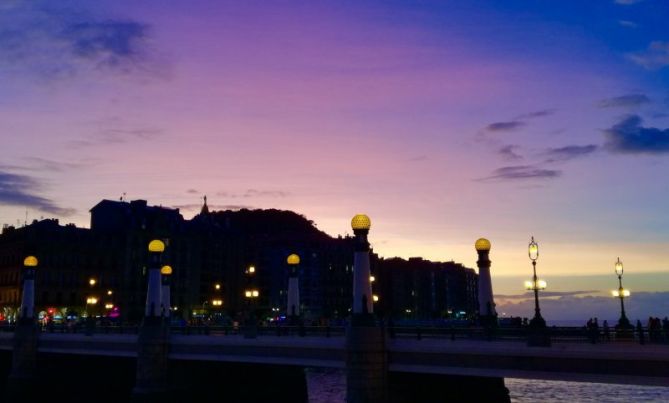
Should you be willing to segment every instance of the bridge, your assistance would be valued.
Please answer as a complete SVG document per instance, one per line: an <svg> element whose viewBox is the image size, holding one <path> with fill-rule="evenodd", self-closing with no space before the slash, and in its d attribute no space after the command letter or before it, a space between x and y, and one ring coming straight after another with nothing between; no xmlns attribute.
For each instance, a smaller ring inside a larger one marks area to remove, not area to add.
<svg viewBox="0 0 669 403"><path fill-rule="evenodd" d="M427 328L416 334L416 329L396 331L395 337L386 339L389 372L425 374L460 375L483 377L516 378L663 386L669 386L669 344L639 344L629 340L592 344L579 337L579 329L573 329L572 336L553 343L551 347L527 347L521 332L506 333L503 338L488 340L468 329L456 329L456 339L449 337L450 331L436 335ZM190 328L191 334L172 334L169 338L169 360L210 361L344 369L346 365L346 346L342 328L328 329L329 338L323 328L306 328L306 336L277 336L273 328L267 329L256 338L247 338L230 328ZM73 333L40 333L38 352L48 353L137 358L138 353L136 328L127 328L121 335L118 328L100 328L92 335ZM3 331L0 335L0 350L12 350L12 333Z"/></svg>

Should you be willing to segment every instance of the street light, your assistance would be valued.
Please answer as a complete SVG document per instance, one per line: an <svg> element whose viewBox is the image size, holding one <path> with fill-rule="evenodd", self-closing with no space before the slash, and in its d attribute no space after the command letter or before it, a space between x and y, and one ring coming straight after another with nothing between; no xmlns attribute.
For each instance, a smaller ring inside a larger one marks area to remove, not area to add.
<svg viewBox="0 0 669 403"><path fill-rule="evenodd" d="M95 285L97 282L98 281L94 278L90 278L89 280L89 284L91 287L95 286Z"/></svg>
<svg viewBox="0 0 669 403"><path fill-rule="evenodd" d="M631 294L629 290L623 288L622 282L623 270L623 264L618 257L614 265L616 274L619 280L619 289L612 291L612 296L620 299L621 311L621 315L617 326L621 329L629 328L631 325L625 313L624 303L624 299L630 296Z"/></svg>
<svg viewBox="0 0 669 403"><path fill-rule="evenodd" d="M530 322L530 326L536 328L545 328L546 324L541 315L538 295L540 290L546 289L546 282L542 280L538 280L536 272L536 264L539 254L539 250L537 242L531 236L531 241L528 247L528 254L533 266L533 276L532 281L526 281L525 283L526 289L534 291L535 303L535 315Z"/></svg>

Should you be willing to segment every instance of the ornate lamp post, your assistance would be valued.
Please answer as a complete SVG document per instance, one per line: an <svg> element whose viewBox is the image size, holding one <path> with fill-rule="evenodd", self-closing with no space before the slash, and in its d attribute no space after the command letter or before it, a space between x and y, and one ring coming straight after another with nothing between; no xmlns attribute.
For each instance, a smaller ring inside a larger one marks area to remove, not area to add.
<svg viewBox="0 0 669 403"><path fill-rule="evenodd" d="M497 315L494 302L490 271L491 262L489 256L491 245L490 240L483 238L479 238L475 243L475 248L478 255L477 265L479 270L478 292L479 308L479 320L481 325L485 327L492 327L497 325Z"/></svg>
<svg viewBox="0 0 669 403"><path fill-rule="evenodd" d="M367 215L359 214L353 217L351 221L351 225L355 235L354 273L353 294L353 323L360 322L373 322L373 301L371 281L370 260L369 256L370 246L367 236L371 227L371 221Z"/></svg>
<svg viewBox="0 0 669 403"><path fill-rule="evenodd" d="M539 254L539 249L537 243L532 236L529 246L528 244L528 254L533 266L533 276L532 281L526 281L525 284L526 289L534 291L535 307L535 315L530 321L530 335L528 341L528 345L533 346L551 346L550 338L545 320L542 318L539 303L539 290L545 289L547 285L545 281L538 279L536 272L536 264Z"/></svg>
<svg viewBox="0 0 669 403"><path fill-rule="evenodd" d="M33 256L29 256L24 259L23 286L22 300L20 312L20 320L22 320L26 323L32 323L34 315L34 287L35 273L38 263L38 259Z"/></svg>
<svg viewBox="0 0 669 403"><path fill-rule="evenodd" d="M299 270L300 258L298 254L292 254L287 257L286 262L289 267L288 289L287 304L287 310L286 314L288 319L289 324L294 325L298 324L300 316L300 306L299 283L299 279L298 275Z"/></svg>
<svg viewBox="0 0 669 403"><path fill-rule="evenodd" d="M619 280L619 286L618 290L611 291L613 296L620 299L621 311L621 315L617 327L622 330L632 327L625 313L624 302L624 298L630 297L630 291L624 288L622 284L623 268L623 264L618 257L615 266L615 272Z"/></svg>
<svg viewBox="0 0 669 403"><path fill-rule="evenodd" d="M530 322L530 326L537 328L545 328L546 326L545 320L542 318L539 303L539 290L542 290L546 288L546 282L538 279L536 272L536 262L539 256L538 245L532 236L528 249L528 254L533 266L533 278L531 282L527 281L525 283L526 289L534 291L535 307L535 315Z"/></svg>
<svg viewBox="0 0 669 403"><path fill-rule="evenodd" d="M161 292L160 296L161 300L161 304L162 316L166 319L169 325L170 310L171 308L171 302L170 289L171 277L173 270L171 266L165 265L160 269L161 279Z"/></svg>

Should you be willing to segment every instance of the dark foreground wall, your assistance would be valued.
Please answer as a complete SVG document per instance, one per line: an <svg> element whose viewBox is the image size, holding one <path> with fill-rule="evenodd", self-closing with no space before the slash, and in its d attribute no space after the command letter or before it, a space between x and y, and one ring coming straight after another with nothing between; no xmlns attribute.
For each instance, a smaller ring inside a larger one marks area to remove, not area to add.
<svg viewBox="0 0 669 403"><path fill-rule="evenodd" d="M509 390L505 387L503 378L499 378L464 376L391 372L389 380L391 403L407 403L411 402L430 403L471 403L475 402L496 403L510 403Z"/></svg>
<svg viewBox="0 0 669 403"><path fill-rule="evenodd" d="M271 402L285 401L298 403L307 402L307 391L304 370L300 367L219 363L215 362L170 361L170 381L169 402L224 402L228 403ZM26 395L23 401L78 402L129 402L135 380L136 360L132 358L70 355L40 353L38 359L39 372L37 381L30 389L31 396ZM11 352L2 351L0 355L0 375L3 380L7 379L11 363ZM0 402L5 395L5 386L3 381Z"/></svg>

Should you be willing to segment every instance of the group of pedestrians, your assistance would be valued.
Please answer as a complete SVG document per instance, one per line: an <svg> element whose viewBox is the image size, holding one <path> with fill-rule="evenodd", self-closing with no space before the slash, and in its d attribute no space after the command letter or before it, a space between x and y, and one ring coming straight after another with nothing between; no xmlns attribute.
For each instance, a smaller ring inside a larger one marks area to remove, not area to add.
<svg viewBox="0 0 669 403"><path fill-rule="evenodd" d="M640 344L645 344L647 336L649 342L656 343L669 342L669 317L662 319L656 317L649 317L646 329L640 320L636 320L636 326L630 326L630 331L634 330L637 338ZM587 336L590 342L594 344L600 341L600 337L607 341L611 341L611 335L610 330L607 320L603 321L601 329L597 317L588 319L585 328Z"/></svg>
<svg viewBox="0 0 669 403"><path fill-rule="evenodd" d="M665 317L662 321L659 317L649 317L647 326L649 337L649 342L656 342L669 341L669 318Z"/></svg>
<svg viewBox="0 0 669 403"><path fill-rule="evenodd" d="M595 344L599 341L600 337L600 328L597 317L589 319L586 325L586 332L591 343ZM605 319L602 324L603 336L606 341L610 341L610 331L608 323Z"/></svg>

